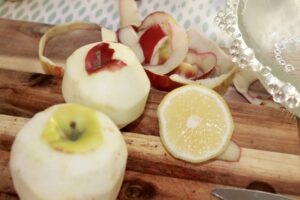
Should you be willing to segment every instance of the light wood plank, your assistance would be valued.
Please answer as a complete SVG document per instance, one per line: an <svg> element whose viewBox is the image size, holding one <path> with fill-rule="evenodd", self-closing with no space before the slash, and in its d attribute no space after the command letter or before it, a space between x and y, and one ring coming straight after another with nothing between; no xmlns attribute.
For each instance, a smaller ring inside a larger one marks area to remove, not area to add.
<svg viewBox="0 0 300 200"><path fill-rule="evenodd" d="M244 147L286 153L291 153L300 155L299 140L298 133L297 120L289 115L286 111L279 109L258 106L240 102L234 102L230 101L228 103L232 113L235 124L235 131L233 138L240 146ZM55 77L10 71L4 70L0 70L0 113L20 116L31 117L36 113L52 105L64 102L60 88L61 80ZM158 122L156 114L156 110L159 103L166 93L152 88L144 113L140 118L124 129L124 131L154 135L158 135L159 131Z"/></svg>
<svg viewBox="0 0 300 200"><path fill-rule="evenodd" d="M122 200L137 199L146 199L159 200L163 199L168 200L178 200L187 199L196 200L201 199L210 200L217 200L210 194L213 189L218 188L231 188L228 186L217 184L198 181L189 180L156 175L143 173L127 170L125 176L121 190L118 199ZM12 182L9 182L9 189L5 189L1 184L0 187L0 193L4 191L8 192L12 195L4 194L0 195L0 200L7 200L3 197L9 198L7 199L17 200L17 197L14 196L15 190L13 189ZM292 195L284 195L291 198L300 200L300 196ZM0 150L0 163L3 158ZM261 186L257 185L256 189L263 189ZM265 189L264 187L264 191L271 191ZM7 153L2 153L2 155Z"/></svg>
<svg viewBox="0 0 300 200"><path fill-rule="evenodd" d="M300 195L299 187L300 185L300 160L298 155L279 153L259 150L254 149L242 148L241 158L239 162L210 161L203 164L191 164L177 160L168 154L162 145L159 137L133 133L123 133L124 137L126 141L129 153L127 169L141 172L180 178L209 182L226 185L245 187L251 183L257 181L261 181L269 184L279 192ZM22 119L16 119L8 123L14 123L8 126L7 123L0 123L0 141L4 140L13 142L16 132L26 120ZM1 166L7 167L5 161ZM1 122L5 121L2 115ZM1 180L6 178L0 178Z"/></svg>

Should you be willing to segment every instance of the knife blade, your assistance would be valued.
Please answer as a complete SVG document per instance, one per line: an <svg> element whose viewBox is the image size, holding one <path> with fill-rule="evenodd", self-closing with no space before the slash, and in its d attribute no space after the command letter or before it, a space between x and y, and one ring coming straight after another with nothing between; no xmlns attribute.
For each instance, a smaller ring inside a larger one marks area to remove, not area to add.
<svg viewBox="0 0 300 200"><path fill-rule="evenodd" d="M217 197L223 200L292 200L288 198L287 198L283 196L271 193L264 192L260 191L243 189L233 188L217 188L212 191L212 194Z"/></svg>

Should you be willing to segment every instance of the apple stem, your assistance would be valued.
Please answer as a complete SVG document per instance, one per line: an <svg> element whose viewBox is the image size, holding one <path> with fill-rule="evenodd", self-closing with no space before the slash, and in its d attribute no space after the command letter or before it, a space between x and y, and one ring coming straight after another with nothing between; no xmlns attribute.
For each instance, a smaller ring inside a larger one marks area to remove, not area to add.
<svg viewBox="0 0 300 200"><path fill-rule="evenodd" d="M70 128L72 129L70 133L71 134L67 134L68 139L72 141L74 141L78 140L79 137L80 139L81 134L82 136L83 131L78 131L76 128L76 122L72 121L70 123Z"/></svg>

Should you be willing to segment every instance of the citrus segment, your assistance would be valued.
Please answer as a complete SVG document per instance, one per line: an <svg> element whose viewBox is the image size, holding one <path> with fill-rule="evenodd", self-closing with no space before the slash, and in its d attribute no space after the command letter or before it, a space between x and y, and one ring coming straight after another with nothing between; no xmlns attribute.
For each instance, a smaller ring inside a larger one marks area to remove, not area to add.
<svg viewBox="0 0 300 200"><path fill-rule="evenodd" d="M232 117L227 105L221 96L212 90L203 86L197 85L187 85L174 90L165 97L159 106L158 111L158 115L160 127L160 136L167 150L175 157L186 161L195 162L205 161L220 155L227 147L230 141L233 130L234 129Z"/></svg>

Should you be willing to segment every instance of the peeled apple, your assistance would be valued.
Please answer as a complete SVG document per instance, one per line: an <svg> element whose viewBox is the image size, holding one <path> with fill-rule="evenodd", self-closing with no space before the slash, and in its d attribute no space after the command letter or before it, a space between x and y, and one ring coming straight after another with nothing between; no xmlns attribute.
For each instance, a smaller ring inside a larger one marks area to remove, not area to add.
<svg viewBox="0 0 300 200"><path fill-rule="evenodd" d="M117 43L103 42L86 45L77 50L68 58L62 85L63 95L67 103L75 103L91 107L106 114L116 123L120 129L135 120L143 113L147 98L150 91L150 82L143 68L132 50L124 45Z"/></svg>
<svg viewBox="0 0 300 200"><path fill-rule="evenodd" d="M116 126L107 116L102 113L89 108L73 104L60 104L52 107L35 115L18 133L12 147L10 161L10 169L12 176L14 187L21 200L65 200L69 199L76 200L113 200L117 198L123 179L126 166L127 156L127 150L125 142L119 130Z"/></svg>

